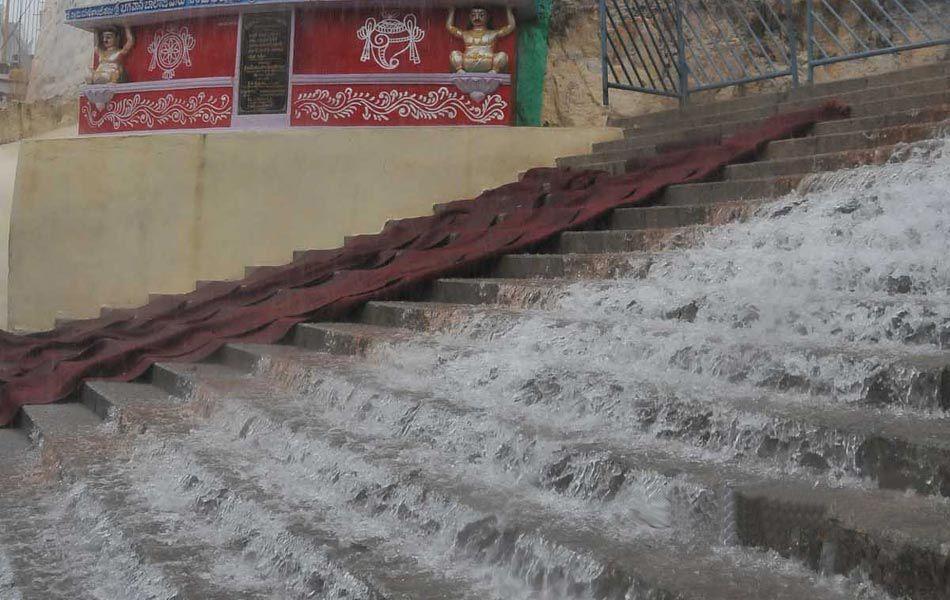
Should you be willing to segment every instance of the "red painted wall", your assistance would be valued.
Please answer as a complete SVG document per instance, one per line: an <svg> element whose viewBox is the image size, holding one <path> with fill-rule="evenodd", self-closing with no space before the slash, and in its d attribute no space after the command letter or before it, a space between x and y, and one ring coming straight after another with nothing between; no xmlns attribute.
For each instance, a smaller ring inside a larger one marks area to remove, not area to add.
<svg viewBox="0 0 950 600"><path fill-rule="evenodd" d="M294 72L300 74L356 73L450 73L449 53L453 50L462 50L464 46L461 41L451 36L445 28L447 9L424 10L392 10L379 11L299 10L296 23ZM357 32L370 19L381 21L388 16L402 22L407 15L415 15L417 25L424 33L423 39L417 43L419 63L412 62L408 50L393 59L392 55L407 45L399 42L393 43L384 57L387 63L398 61L398 66L389 70L371 57L363 60L365 41L358 38ZM515 62L516 32L499 40L496 50L507 52L510 60L509 73ZM497 29L505 25L506 18L504 9L495 9L492 13L492 27ZM467 28L467 10L459 9L456 15L457 27Z"/></svg>
<svg viewBox="0 0 950 600"><path fill-rule="evenodd" d="M238 17L234 16L183 20L136 27L132 30L137 40L124 63L130 82L224 76L234 76ZM173 75L166 77L163 64L176 64ZM98 63L98 57L94 52L93 67ZM186 54L185 45L191 48ZM190 64L184 60L187 54Z"/></svg>

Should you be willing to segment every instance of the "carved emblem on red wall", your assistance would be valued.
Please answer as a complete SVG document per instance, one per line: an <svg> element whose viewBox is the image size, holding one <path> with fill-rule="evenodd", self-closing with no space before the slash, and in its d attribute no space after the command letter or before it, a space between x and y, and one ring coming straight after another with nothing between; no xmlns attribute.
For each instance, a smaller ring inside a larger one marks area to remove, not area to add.
<svg viewBox="0 0 950 600"><path fill-rule="evenodd" d="M359 40L364 40L364 46L360 59L362 63L372 60L383 69L390 70L396 69L400 63L399 56L408 52L410 61L414 64L419 64L421 60L417 45L425 36L425 31L417 25L417 17L413 14L407 14L401 21L392 16L384 16L382 20L378 21L373 17L367 18L363 25L357 30L357 36Z"/></svg>
<svg viewBox="0 0 950 600"><path fill-rule="evenodd" d="M190 53L196 46L196 40L187 27L168 27L170 28L157 30L147 48L152 59L147 70L154 71L157 67L163 70L162 79L174 79L176 69L183 65L188 67L192 65Z"/></svg>
<svg viewBox="0 0 950 600"><path fill-rule="evenodd" d="M357 115L365 122L386 122L393 116L420 121L430 121L440 119L455 119L461 116L468 122L481 124L492 123L504 123L507 103L500 95L487 96L482 102L473 102L469 96L446 87L440 87L434 90L419 93L397 90L385 90L377 92L357 92L351 87L334 93L326 89L318 89L298 94L293 103L295 119L308 119L313 121L327 123L340 120L348 120Z"/></svg>

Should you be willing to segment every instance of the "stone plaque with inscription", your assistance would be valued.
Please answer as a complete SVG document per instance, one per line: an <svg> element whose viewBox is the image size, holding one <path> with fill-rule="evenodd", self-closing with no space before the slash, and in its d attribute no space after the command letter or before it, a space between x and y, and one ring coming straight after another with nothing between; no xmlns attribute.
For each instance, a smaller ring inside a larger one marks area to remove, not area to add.
<svg viewBox="0 0 950 600"><path fill-rule="evenodd" d="M288 100L289 57L291 16L289 12L273 13L248 13L242 16L238 113L242 115L279 114L286 112Z"/></svg>

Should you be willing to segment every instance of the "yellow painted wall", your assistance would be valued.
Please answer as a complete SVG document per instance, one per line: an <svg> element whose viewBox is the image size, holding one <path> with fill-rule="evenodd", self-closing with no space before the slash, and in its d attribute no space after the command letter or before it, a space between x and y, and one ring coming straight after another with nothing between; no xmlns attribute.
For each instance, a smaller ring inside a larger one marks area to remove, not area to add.
<svg viewBox="0 0 950 600"><path fill-rule="evenodd" d="M333 128L299 131L153 135L24 141L21 145L11 218L8 328L33 330L49 328L57 316L80 318L96 316L101 306L129 307L144 304L149 293L190 292L196 280L240 278L246 265L282 264L290 260L293 249L339 247L345 235L377 232L387 219L430 214L432 204L474 196L486 189L516 180L518 173L532 167L551 165L555 157L587 152L593 142L619 138L620 130L600 128Z"/></svg>

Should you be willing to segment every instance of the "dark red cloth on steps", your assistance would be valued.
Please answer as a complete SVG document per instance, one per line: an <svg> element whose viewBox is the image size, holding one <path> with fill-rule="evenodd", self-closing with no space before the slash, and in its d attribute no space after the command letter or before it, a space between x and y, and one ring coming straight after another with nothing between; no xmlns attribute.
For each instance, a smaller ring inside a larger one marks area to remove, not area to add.
<svg viewBox="0 0 950 600"><path fill-rule="evenodd" d="M647 203L669 185L706 180L728 164L753 157L767 142L803 133L813 122L847 116L845 106L831 102L819 108L776 116L727 140L669 152L636 164L625 175L611 176L603 172L548 168L529 171L522 181L487 191L475 199L440 205L432 216L388 222L379 234L352 237L341 249L308 252L300 259L282 267L262 270L241 281L214 283L188 294L163 298L138 309L116 312L101 318L73 323L48 332L24 335L0 332L0 426L9 423L21 405L53 402L69 396L86 377L128 381L144 373L156 361L199 361L229 342L275 343L300 321L338 318L368 300L391 297L424 281L467 270L501 255L530 248L564 231L585 226L615 208Z"/></svg>

